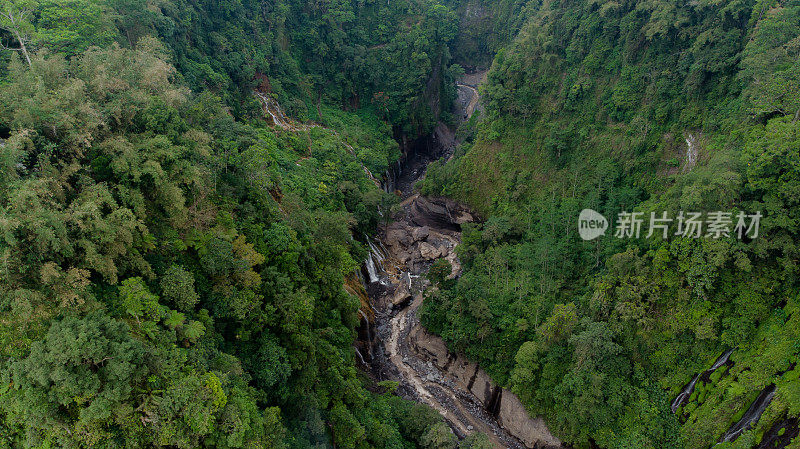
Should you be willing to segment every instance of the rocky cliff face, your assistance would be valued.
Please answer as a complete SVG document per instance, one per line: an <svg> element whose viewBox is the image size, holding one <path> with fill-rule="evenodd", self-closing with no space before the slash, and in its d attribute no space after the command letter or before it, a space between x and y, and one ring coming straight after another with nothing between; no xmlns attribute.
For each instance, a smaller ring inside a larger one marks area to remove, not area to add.
<svg viewBox="0 0 800 449"><path fill-rule="evenodd" d="M562 446L562 442L551 433L542 419L530 417L518 397L508 390L497 386L483 369L460 355L449 353L443 339L429 333L418 324L408 335L412 350L424 361L433 363L437 368L452 378L457 387L475 396L481 403L498 421L501 427L517 438L528 448L556 448Z"/></svg>

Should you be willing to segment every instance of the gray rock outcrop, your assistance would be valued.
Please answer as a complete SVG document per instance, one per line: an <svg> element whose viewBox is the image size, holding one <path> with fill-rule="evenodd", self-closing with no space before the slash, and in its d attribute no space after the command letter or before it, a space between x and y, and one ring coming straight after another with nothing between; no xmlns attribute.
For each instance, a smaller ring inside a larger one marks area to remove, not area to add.
<svg viewBox="0 0 800 449"><path fill-rule="evenodd" d="M413 349L421 359L433 364L452 378L459 388L472 394L491 412L495 413L500 424L511 434L520 440L529 448L562 448L562 442L549 431L543 419L539 417L531 418L526 409L517 396L510 391L497 386L486 372L476 364L459 355L449 353L445 342L437 336L431 334L418 325L411 330L409 337Z"/></svg>

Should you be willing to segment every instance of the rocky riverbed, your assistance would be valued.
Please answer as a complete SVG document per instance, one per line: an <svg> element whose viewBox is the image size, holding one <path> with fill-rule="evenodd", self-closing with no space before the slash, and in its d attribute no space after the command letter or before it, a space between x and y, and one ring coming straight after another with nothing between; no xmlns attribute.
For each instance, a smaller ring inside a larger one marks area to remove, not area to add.
<svg viewBox="0 0 800 449"><path fill-rule="evenodd" d="M433 262L441 258L448 260L452 267L451 277L460 276L461 268L455 249L460 242L461 225L476 220L476 215L464 206L444 198L425 198L414 191L412 184L423 177L427 164L438 158L449 157L457 144L452 130L441 123L425 143L424 151L418 151L405 161L391 187L404 198L392 222L378 231L378 240L369 243L372 251L366 263L365 282L371 309L369 314L363 313L366 329L363 334L369 341L361 343L369 355L364 360L377 380L393 380L399 382L399 395L427 404L440 412L458 437L477 431L487 434L496 447L513 449L559 447L562 443L548 431L542 419L530 417L517 397L511 392L496 385L480 367L460 355L450 353L442 339L427 332L420 323L416 312L424 300L424 291L428 284L425 275ZM477 87L461 83L455 109L467 120L478 108Z"/></svg>

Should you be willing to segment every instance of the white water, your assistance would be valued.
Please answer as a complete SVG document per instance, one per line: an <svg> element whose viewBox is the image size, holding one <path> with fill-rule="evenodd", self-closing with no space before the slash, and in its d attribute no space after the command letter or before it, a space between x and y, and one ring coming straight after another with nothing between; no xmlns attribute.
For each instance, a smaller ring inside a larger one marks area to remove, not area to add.
<svg viewBox="0 0 800 449"><path fill-rule="evenodd" d="M373 283L378 281L377 269L375 263L373 259L373 255L374 254L370 253L365 263L369 277L369 283Z"/></svg>
<svg viewBox="0 0 800 449"><path fill-rule="evenodd" d="M678 408L683 402L686 399L690 396L700 376L698 373L673 401L671 405L671 410L674 414Z"/></svg>
<svg viewBox="0 0 800 449"><path fill-rule="evenodd" d="M282 129L294 129L288 118L287 118L278 104L275 100L268 96L257 91L256 94L262 101L265 110L271 117L275 125Z"/></svg>
<svg viewBox="0 0 800 449"><path fill-rule="evenodd" d="M741 419L724 434L719 443L726 442L730 442L735 440L743 433L747 430L752 428L754 424L758 421L765 410L772 400L775 394L775 385L770 385L764 389L747 410Z"/></svg>
<svg viewBox="0 0 800 449"><path fill-rule="evenodd" d="M696 147L696 139L693 134L689 134L685 141L687 145L686 154L685 153L684 171L688 171L692 169L696 164L698 155L698 151Z"/></svg>
<svg viewBox="0 0 800 449"><path fill-rule="evenodd" d="M370 248L370 252L373 257L377 266L383 271L385 268L383 265L383 261L386 259L380 248L373 243L371 239L368 238L367 240L369 248Z"/></svg>
<svg viewBox="0 0 800 449"><path fill-rule="evenodd" d="M365 263L369 277L370 284L371 283L380 281L383 282L380 275L386 273L390 267L386 264L391 264L391 260L389 257L390 252L389 251L380 240L374 241L367 236L365 237L370 251Z"/></svg>
<svg viewBox="0 0 800 449"><path fill-rule="evenodd" d="M363 356L357 347L354 347L356 353L360 360L363 365L367 366L367 362L365 360Z"/></svg>
<svg viewBox="0 0 800 449"><path fill-rule="evenodd" d="M721 366L727 362L734 349L732 348L721 355L714 364L711 368L710 370L713 371L717 369Z"/></svg>
<svg viewBox="0 0 800 449"><path fill-rule="evenodd" d="M709 375L726 363L729 359L735 348L731 348L719 356L710 369L696 375L683 389L673 401L671 404L671 412L676 413L678 409L684 402L688 400L692 393L696 384L696 383L703 374Z"/></svg>

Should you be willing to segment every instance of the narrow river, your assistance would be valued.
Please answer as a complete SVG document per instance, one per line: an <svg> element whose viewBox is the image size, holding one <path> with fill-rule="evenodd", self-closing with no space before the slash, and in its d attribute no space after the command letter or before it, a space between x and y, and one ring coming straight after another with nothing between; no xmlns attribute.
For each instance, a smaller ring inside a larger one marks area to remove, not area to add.
<svg viewBox="0 0 800 449"><path fill-rule="evenodd" d="M387 189L402 194L402 207L389 225L379 230L378 241L369 243L372 251L366 263L366 286L374 318L371 323L364 313L368 351L366 361L376 380L393 380L400 384L398 392L401 396L427 404L441 414L460 439L475 431L486 433L496 448L560 447L560 442L548 432L542 420L529 418L518 399L508 391L495 385L482 369L460 356L449 353L443 341L427 332L420 324L417 312L424 299L423 292L428 283L424 275L435 260L445 257L453 267L452 277L460 276L461 268L454 249L460 242L460 225L476 219L466 207L446 199L421 197L414 189L414 183L424 177L427 165L438 158L449 158L459 143L451 129L440 123L428 139L420 143L397 169ZM453 109L460 121L467 121L476 110L480 110L477 85L484 73L466 76L458 85L459 94Z"/></svg>

